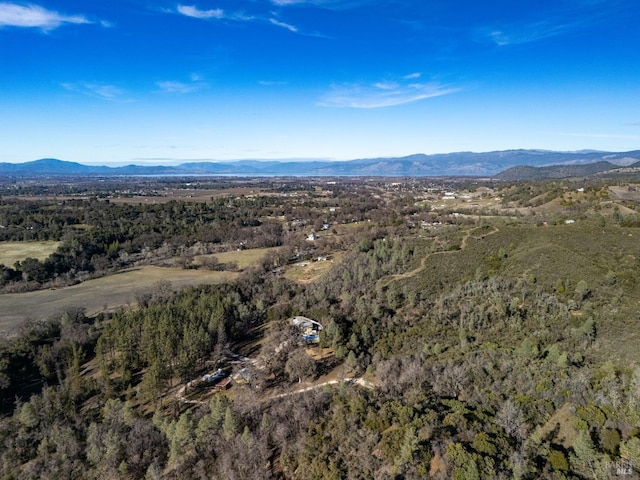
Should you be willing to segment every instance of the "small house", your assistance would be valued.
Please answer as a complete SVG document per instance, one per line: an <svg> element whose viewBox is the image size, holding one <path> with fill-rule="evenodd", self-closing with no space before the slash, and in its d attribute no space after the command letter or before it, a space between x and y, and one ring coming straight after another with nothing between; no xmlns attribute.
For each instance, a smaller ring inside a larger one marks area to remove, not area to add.
<svg viewBox="0 0 640 480"><path fill-rule="evenodd" d="M319 332L324 329L320 323L306 317L300 316L296 316L291 319L291 324L297 328L303 341L308 344L315 343L319 343Z"/></svg>
<svg viewBox="0 0 640 480"><path fill-rule="evenodd" d="M202 377L202 381L206 383L214 384L218 382L225 377L225 373L222 369L218 369L217 371L211 374L206 374Z"/></svg>
<svg viewBox="0 0 640 480"><path fill-rule="evenodd" d="M217 383L214 388L217 391L223 391L228 389L231 385L231 381L232 381L230 377L226 377Z"/></svg>

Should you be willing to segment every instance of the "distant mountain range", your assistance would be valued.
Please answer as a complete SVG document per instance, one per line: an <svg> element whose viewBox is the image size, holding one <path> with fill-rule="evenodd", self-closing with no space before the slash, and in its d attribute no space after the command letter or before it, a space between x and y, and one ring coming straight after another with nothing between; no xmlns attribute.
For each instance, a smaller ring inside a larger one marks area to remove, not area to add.
<svg viewBox="0 0 640 480"><path fill-rule="evenodd" d="M640 175L640 161L626 166L622 165L618 165L604 161L580 165L556 165L540 167L520 166L513 167L497 174L495 178L508 181L513 180L533 180L594 177L601 176L609 176L631 174Z"/></svg>
<svg viewBox="0 0 640 480"><path fill-rule="evenodd" d="M224 162L193 162L172 166L148 166L132 165L116 167L94 166L54 159L42 159L24 163L0 163L0 176L26 177L59 176L153 176L162 175L183 176L206 175L245 176L460 176L495 177L507 180L513 180L541 178L560 178L589 175L622 168L634 170L640 168L640 151L618 152L585 151L573 152L561 152L538 150L508 150L482 153L465 152L427 155L417 154L404 157L363 159L344 161L243 160Z"/></svg>

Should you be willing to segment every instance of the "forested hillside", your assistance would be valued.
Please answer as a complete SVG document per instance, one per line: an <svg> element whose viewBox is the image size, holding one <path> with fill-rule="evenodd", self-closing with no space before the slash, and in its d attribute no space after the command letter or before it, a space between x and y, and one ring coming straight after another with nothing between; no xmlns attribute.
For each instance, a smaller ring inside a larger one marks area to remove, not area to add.
<svg viewBox="0 0 640 480"><path fill-rule="evenodd" d="M57 287L141 265L179 265L185 269L234 270L235 280L177 290L168 278L136 294L136 302L89 316L82 306L42 323L25 320L1 340L0 393L4 417L0 420L0 478L297 479L496 479L551 479L634 478L640 476L640 358L637 309L640 298L640 204L634 179L598 182L490 183L390 179L254 181L251 194L223 181L187 187L208 191L206 196L166 198L158 194L166 184L136 186L137 195L114 195L95 185L60 192L5 189L0 204L0 234L5 241L54 240L63 242L52 255L2 267L4 292ZM216 259L259 247L273 247L258 261L232 265ZM312 336L297 329L292 317L311 319L319 324ZM151 205L144 198L166 199ZM176 180L171 189L185 188Z"/></svg>

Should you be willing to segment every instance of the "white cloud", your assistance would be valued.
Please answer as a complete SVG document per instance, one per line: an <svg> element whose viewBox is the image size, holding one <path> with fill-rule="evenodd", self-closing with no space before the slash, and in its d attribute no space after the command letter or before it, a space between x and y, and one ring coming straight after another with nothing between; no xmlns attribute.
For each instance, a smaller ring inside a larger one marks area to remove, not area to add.
<svg viewBox="0 0 640 480"><path fill-rule="evenodd" d="M257 15L252 15L241 11L233 12L223 10L219 8L206 10L202 10L194 5L185 5L179 4L175 10L162 10L166 13L179 14L193 18L204 20L209 20L213 19L240 22L246 22L267 23L278 27L283 28L295 33L304 34L295 26L284 22L272 16L266 16L261 14ZM296 0L277 0L285 2L283 5ZM275 13L270 14L275 16ZM321 2L326 0L320 0Z"/></svg>
<svg viewBox="0 0 640 480"><path fill-rule="evenodd" d="M404 76L403 79L407 80L420 78L422 73L416 72Z"/></svg>
<svg viewBox="0 0 640 480"><path fill-rule="evenodd" d="M67 16L54 11L48 10L36 5L18 5L4 2L0 4L0 27L7 26L31 28L39 28L46 31L57 28L64 24L88 24L92 22L82 15L75 15Z"/></svg>
<svg viewBox="0 0 640 480"><path fill-rule="evenodd" d="M187 94L198 90L206 86L206 84L203 78L200 74L194 72L190 74L189 81L178 81L170 80L158 81L155 83L158 88L155 93L168 94Z"/></svg>
<svg viewBox="0 0 640 480"><path fill-rule="evenodd" d="M272 4L280 6L301 5L308 4L315 5L324 3L323 0L272 0Z"/></svg>
<svg viewBox="0 0 640 480"><path fill-rule="evenodd" d="M499 30L495 30L490 32L489 32L488 36L496 45L501 46L508 45L511 43L508 35Z"/></svg>
<svg viewBox="0 0 640 480"><path fill-rule="evenodd" d="M428 83L413 83L405 84L397 82L379 82L370 85L350 84L336 85L332 86L331 90L320 99L318 105L328 107L356 108L363 109L388 107L411 103L430 98L451 94L461 91L461 88L432 82Z"/></svg>
<svg viewBox="0 0 640 480"><path fill-rule="evenodd" d="M520 25L510 25L500 28L492 29L486 33L487 38L498 46L515 45L530 43L558 36L575 29L579 28L584 25L585 21L577 20L576 21L558 22L541 21Z"/></svg>
<svg viewBox="0 0 640 480"><path fill-rule="evenodd" d="M286 23L277 20L273 18L272 17L269 21L274 25L287 29L292 32L296 33L298 30L296 27Z"/></svg>
<svg viewBox="0 0 640 480"><path fill-rule="evenodd" d="M119 88L112 85L107 85L89 84L85 86L96 95L109 100L113 100L121 96L124 92Z"/></svg>
<svg viewBox="0 0 640 480"><path fill-rule="evenodd" d="M539 41L577 31L585 30L589 26L603 24L615 17L621 18L637 11L637 3L633 0L569 0L565 2L548 2L548 6L541 2L539 10L536 10L537 20L519 22L510 24L489 26L481 32L481 36L501 46L522 44Z"/></svg>
<svg viewBox="0 0 640 480"><path fill-rule="evenodd" d="M198 89L200 85L192 83L187 83L176 81L159 81L155 83L159 89L159 93L178 94L184 94L192 92Z"/></svg>
<svg viewBox="0 0 640 480"><path fill-rule="evenodd" d="M378 82L374 84L373 83L373 87L384 90L394 90L398 88L399 86L397 83L393 82Z"/></svg>
<svg viewBox="0 0 640 480"><path fill-rule="evenodd" d="M86 95L113 101L121 99L124 91L114 85L85 82L81 82L79 83L63 83L62 87L69 91L81 93Z"/></svg>
<svg viewBox="0 0 640 480"><path fill-rule="evenodd" d="M286 7L287 6L306 6L319 7L336 10L344 10L373 2L370 0L271 0L274 5Z"/></svg>
<svg viewBox="0 0 640 480"><path fill-rule="evenodd" d="M201 10L194 6L178 5L176 10L183 15L195 18L202 19L212 19L210 18L221 19L224 15L224 11L221 9Z"/></svg>
<svg viewBox="0 0 640 480"><path fill-rule="evenodd" d="M282 86L287 84L287 82L283 81L274 81L262 80L258 82L258 83L263 86Z"/></svg>

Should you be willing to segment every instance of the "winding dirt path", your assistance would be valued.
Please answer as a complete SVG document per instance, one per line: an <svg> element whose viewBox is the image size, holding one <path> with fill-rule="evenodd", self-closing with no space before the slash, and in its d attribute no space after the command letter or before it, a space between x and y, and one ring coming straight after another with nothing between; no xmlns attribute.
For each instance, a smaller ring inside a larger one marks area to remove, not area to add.
<svg viewBox="0 0 640 480"><path fill-rule="evenodd" d="M339 380L331 380L317 384L276 395L266 398L265 401L275 400L276 399L307 392L329 385L334 385L343 383L360 386L369 389L374 389L375 385L361 377L351 377Z"/></svg>
<svg viewBox="0 0 640 480"><path fill-rule="evenodd" d="M420 266L410 271L401 274L397 274L385 277L378 280L376 287L386 288L393 282L403 279L410 278L424 270L426 263L431 256L439 254L453 254L466 248L468 239L471 237L477 240L482 239L488 236L499 232L498 227L492 226L493 230L484 234L477 236L472 236L472 233L476 230L484 227L482 226L477 226L467 230L462 239L459 250L448 250L432 252L423 257L421 261Z"/></svg>
<svg viewBox="0 0 640 480"><path fill-rule="evenodd" d="M357 385L369 389L374 389L375 385L361 377L351 377L339 380L331 380L301 388L264 398L265 402L298 394L304 393L330 385L336 385L342 383L353 385ZM179 388L174 395L175 399L180 402L185 404L200 405L208 404L208 402L199 400L190 400L185 397L185 390L195 382L191 381Z"/></svg>
<svg viewBox="0 0 640 480"><path fill-rule="evenodd" d="M186 389L192 385L196 381L191 381L186 384L180 386L180 387L177 391L174 396L176 400L182 403L186 404L203 405L209 403L204 401L198 400L190 400L185 397L185 393Z"/></svg>

